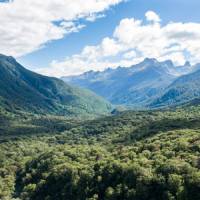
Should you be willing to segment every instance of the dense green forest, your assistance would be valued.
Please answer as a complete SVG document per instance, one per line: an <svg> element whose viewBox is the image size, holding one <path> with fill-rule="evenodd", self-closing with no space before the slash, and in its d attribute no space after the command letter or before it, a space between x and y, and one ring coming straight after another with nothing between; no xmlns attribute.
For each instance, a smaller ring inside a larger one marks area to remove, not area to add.
<svg viewBox="0 0 200 200"><path fill-rule="evenodd" d="M0 200L7 200L13 199L28 200L118 200L200 200L200 106L192 106L184 108L177 108L176 110L154 111L127 111L111 116L93 120L82 121L82 119L72 119L56 116L29 114L21 112L11 113L2 109L0 116Z"/></svg>
<svg viewBox="0 0 200 200"><path fill-rule="evenodd" d="M76 87L65 83L61 80L56 78L44 76L31 71L25 68L20 64L12 57L0 54L0 106L4 108L9 111L15 112L18 111L22 111L40 114L46 114L75 117L80 116L101 116L110 113L113 109L111 104L102 98L90 91L85 89Z"/></svg>

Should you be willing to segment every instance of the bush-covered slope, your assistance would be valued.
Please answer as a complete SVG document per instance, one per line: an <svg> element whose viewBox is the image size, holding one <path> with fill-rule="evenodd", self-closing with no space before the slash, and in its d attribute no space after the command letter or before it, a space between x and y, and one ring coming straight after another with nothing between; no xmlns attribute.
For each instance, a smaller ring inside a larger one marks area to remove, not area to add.
<svg viewBox="0 0 200 200"><path fill-rule="evenodd" d="M151 104L151 106L156 107L166 106L182 104L193 100L197 98L200 98L200 70L199 70L195 72L181 77L176 80L167 88L165 90L164 94L163 94Z"/></svg>
<svg viewBox="0 0 200 200"><path fill-rule="evenodd" d="M102 98L87 90L77 88L69 85L58 79L44 76L34 73L24 68L19 64L11 57L0 55L0 104L8 110L20 110L29 112L42 113L49 113L53 114L73 116L82 115L99 115L107 113L111 111L111 105L106 101Z"/></svg>
<svg viewBox="0 0 200 200"><path fill-rule="evenodd" d="M63 119L59 121L54 119L50 121L49 129L51 134L42 134L29 135L24 133L19 136L8 138L2 136L0 142L0 199L5 200L7 199L18 198L22 200L39 200L43 199L56 200L63 200L67 199L72 200L134 200L199 200L200 180L200 107L187 107L183 109L179 108L174 111L169 110L163 111L127 111L115 116L90 121L78 122ZM44 120L45 116L35 119L35 116L28 116L34 118L33 122L41 128L43 123L44 128L48 126L48 119ZM64 131L59 129L61 121L65 127Z"/></svg>
<svg viewBox="0 0 200 200"><path fill-rule="evenodd" d="M17 175L17 183L18 187L16 192L23 199L42 200L40 199L59 200L69 199L74 200L96 199L103 200L170 200L174 199L187 200L199 200L200 180L199 162L200 150L199 146L200 142L199 131L183 130L162 133L149 139L138 142L133 146L129 146L119 147L114 150L108 151L105 147L91 146L84 145L75 147L65 146L61 147L43 154L27 163L24 169L20 170Z"/></svg>

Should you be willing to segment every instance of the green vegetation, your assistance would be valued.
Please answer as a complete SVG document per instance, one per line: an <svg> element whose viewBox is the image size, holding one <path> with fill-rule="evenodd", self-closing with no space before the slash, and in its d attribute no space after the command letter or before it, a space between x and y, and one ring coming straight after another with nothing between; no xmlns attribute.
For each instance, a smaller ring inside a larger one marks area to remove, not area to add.
<svg viewBox="0 0 200 200"><path fill-rule="evenodd" d="M199 80L200 76L200 70L198 70L194 72L193 73L182 76L176 79L169 87L165 89L162 95L154 101L152 103L150 106L155 107L160 107L173 106L187 103L191 101L195 103L199 102L199 101L195 100L200 98L200 84Z"/></svg>
<svg viewBox="0 0 200 200"><path fill-rule="evenodd" d="M155 111L126 111L110 117L104 117L100 119L84 121L55 116L43 116L34 114L16 113L11 113L5 110L1 110L0 120L1 124L0 145L0 199L5 200L15 199L26 200L143 200L200 200L200 106L191 107L179 108L173 111L169 110Z"/></svg>
<svg viewBox="0 0 200 200"><path fill-rule="evenodd" d="M60 79L43 76L30 71L26 69L18 63L16 61L14 58L1 55L0 56L0 105L8 111L17 112L15 111L26 112L31 112L37 114L50 114L66 116L73 117L82 116L99 116L107 114L112 111L112 106L106 101L102 98L91 92L87 90L76 87L66 84Z"/></svg>

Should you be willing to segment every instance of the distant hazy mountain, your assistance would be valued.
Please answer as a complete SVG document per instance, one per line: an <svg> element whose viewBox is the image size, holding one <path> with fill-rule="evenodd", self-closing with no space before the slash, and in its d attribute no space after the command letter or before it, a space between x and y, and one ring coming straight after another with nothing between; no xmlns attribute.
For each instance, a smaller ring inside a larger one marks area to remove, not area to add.
<svg viewBox="0 0 200 200"><path fill-rule="evenodd" d="M132 66L128 68L119 67L115 69L108 69L102 72L98 72L90 71L78 76L73 76L65 77L61 78L66 82L85 88L87 88L104 97L108 100L115 104L129 105L138 107L148 105L152 101L160 96L167 87L178 77L196 70L196 66L192 66L187 61L184 66L180 66L176 67L170 60L163 62L159 62L155 59L147 59L142 62L136 65Z"/></svg>
<svg viewBox="0 0 200 200"><path fill-rule="evenodd" d="M198 70L194 72L180 77L167 87L162 95L151 104L151 106L155 107L159 107L166 106L182 104L188 102L193 103L195 104L199 102L200 94L200 70ZM196 65L196 69L200 67L200 65Z"/></svg>
<svg viewBox="0 0 200 200"><path fill-rule="evenodd" d="M78 87L68 85L61 80L56 78L52 78L40 75L32 72L26 69L16 62L15 58L0 55L0 105L8 109L17 109L21 110L34 112L39 113L52 113L62 115L69 115L102 114L107 113L111 111L111 105L106 101L102 98L91 92L87 90L78 88Z"/></svg>

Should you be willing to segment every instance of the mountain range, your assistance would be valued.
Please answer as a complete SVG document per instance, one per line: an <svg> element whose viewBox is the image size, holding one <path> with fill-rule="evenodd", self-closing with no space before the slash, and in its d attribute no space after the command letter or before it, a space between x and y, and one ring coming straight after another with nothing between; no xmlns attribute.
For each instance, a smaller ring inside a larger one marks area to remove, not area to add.
<svg viewBox="0 0 200 200"><path fill-rule="evenodd" d="M113 104L129 106L140 108L148 107L152 108L180 104L196 98L200 97L200 86L197 81L200 77L200 64L192 65L187 61L183 66L175 66L171 60L167 60L163 62L160 62L155 59L146 58L144 61L136 65L129 67L119 67L115 69L109 68L101 72L90 71L77 76L61 77L66 82L80 87L89 89L101 96L105 98Z"/></svg>
<svg viewBox="0 0 200 200"><path fill-rule="evenodd" d="M94 116L113 113L114 105L120 105L139 109L148 108L158 108L178 105L190 102L199 102L200 94L200 64L192 65L188 62L181 66L175 66L171 60L160 62L155 59L151 59L147 58L142 62L136 65L129 67L119 67L115 69L109 68L101 72L90 71L77 76L62 77L62 80L55 78L41 75L28 70L21 65L12 57L0 55L0 107L9 110L17 110L36 113L61 115L70 116L79 116L92 115Z"/></svg>
<svg viewBox="0 0 200 200"><path fill-rule="evenodd" d="M112 108L111 104L102 98L90 91L85 89L81 89L75 86L72 86L59 79L43 76L33 72L26 69L21 65L12 57L0 55L0 106L9 110L19 110L28 112L50 114L63 115L68 116L93 115L97 115L106 114L110 112Z"/></svg>
<svg viewBox="0 0 200 200"><path fill-rule="evenodd" d="M200 200L200 175L199 171L200 141L200 97L200 86L199 82L200 72L198 65L192 66L188 63L177 69L171 61L159 62L154 59L147 59L138 65L127 68L108 69L103 72L89 72L83 75L88 82L91 75L95 83L90 85L95 88L97 79L102 93L109 96L117 104L121 102L125 105L137 105L141 107L158 108L184 104L182 108L125 111L128 106L113 106L107 101L86 89L74 86L59 79L40 75L24 68L14 58L0 55L0 199L31 200L58 200L62 199L75 200L109 200L113 199L128 200L132 199L139 200ZM106 113L113 115L103 117Z"/></svg>
<svg viewBox="0 0 200 200"><path fill-rule="evenodd" d="M152 106L162 107L163 106L177 105L189 102L197 102L197 99L200 98L200 70L198 70L194 72L186 75L184 75L178 78L171 84L167 87L162 95L152 103Z"/></svg>

